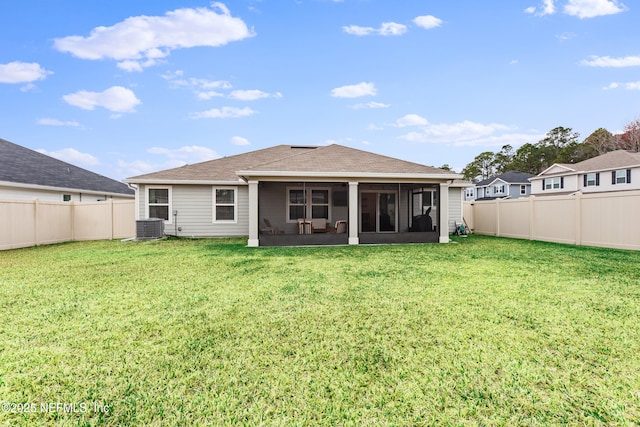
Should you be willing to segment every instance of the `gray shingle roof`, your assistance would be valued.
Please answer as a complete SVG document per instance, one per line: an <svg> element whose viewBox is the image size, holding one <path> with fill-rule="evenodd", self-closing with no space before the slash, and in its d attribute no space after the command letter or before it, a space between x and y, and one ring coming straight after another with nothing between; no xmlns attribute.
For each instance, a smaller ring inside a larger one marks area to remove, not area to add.
<svg viewBox="0 0 640 427"><path fill-rule="evenodd" d="M123 183L45 155L2 139L0 139L0 181L16 183L73 189L81 191L91 191L101 193L113 193L127 195L133 195L134 191Z"/></svg>
<svg viewBox="0 0 640 427"><path fill-rule="evenodd" d="M231 181L238 181L237 171L254 172L290 172L313 173L335 173L344 172L368 174L377 173L436 174L451 175L451 172L436 168L334 144L326 146L310 147L282 145L232 156L128 178L126 181L134 183L140 181L161 180L168 181L172 180Z"/></svg>
<svg viewBox="0 0 640 427"><path fill-rule="evenodd" d="M489 184L498 179L506 182L512 184L527 184L529 183L528 179L536 175L518 171L508 171L499 175L491 177L487 179L478 182L475 186L485 186Z"/></svg>
<svg viewBox="0 0 640 427"><path fill-rule="evenodd" d="M559 163L554 165L562 166L568 170L560 172L557 171L551 172L553 165L536 176L543 177L547 175L570 175L576 173L581 173L594 171L611 170L640 166L640 153L624 150L616 150L573 164L569 164Z"/></svg>
<svg viewBox="0 0 640 427"><path fill-rule="evenodd" d="M572 165L572 168L578 171L592 171L614 169L619 168L623 168L640 165L640 153L623 150L616 150L604 154Z"/></svg>

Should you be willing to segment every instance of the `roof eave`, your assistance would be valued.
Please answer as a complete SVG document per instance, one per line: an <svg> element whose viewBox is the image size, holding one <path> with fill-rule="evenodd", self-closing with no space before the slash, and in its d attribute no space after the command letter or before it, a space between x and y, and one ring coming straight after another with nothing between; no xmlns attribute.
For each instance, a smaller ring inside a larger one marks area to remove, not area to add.
<svg viewBox="0 0 640 427"><path fill-rule="evenodd" d="M123 182L133 184L167 185L242 185L246 185L246 182L239 178L236 180L208 180L186 179L175 179L163 178L155 179L147 178L143 179L130 178L123 180Z"/></svg>
<svg viewBox="0 0 640 427"><path fill-rule="evenodd" d="M63 187L50 186L35 184L20 183L8 181L0 181L0 186L29 189L35 190L68 192L88 194L104 195L113 196L134 198L136 196L132 193L122 193L107 191L93 190L77 188Z"/></svg>
<svg viewBox="0 0 640 427"><path fill-rule="evenodd" d="M235 172L240 176L248 178L253 177L278 178L304 177L315 178L363 178L368 179L372 178L377 179L400 179L405 180L409 179L440 180L442 181L456 179L462 179L463 175L452 173L391 173L369 172L333 172L311 171L270 171L248 170L243 170Z"/></svg>

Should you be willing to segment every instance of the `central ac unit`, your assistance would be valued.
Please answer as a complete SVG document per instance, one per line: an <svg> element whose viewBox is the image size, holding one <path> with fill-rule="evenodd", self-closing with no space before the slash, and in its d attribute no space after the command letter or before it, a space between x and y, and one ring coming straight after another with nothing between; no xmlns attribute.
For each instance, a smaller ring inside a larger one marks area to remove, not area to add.
<svg viewBox="0 0 640 427"><path fill-rule="evenodd" d="M164 220L160 218L150 218L142 220L136 220L136 239L157 239L163 237L164 233Z"/></svg>

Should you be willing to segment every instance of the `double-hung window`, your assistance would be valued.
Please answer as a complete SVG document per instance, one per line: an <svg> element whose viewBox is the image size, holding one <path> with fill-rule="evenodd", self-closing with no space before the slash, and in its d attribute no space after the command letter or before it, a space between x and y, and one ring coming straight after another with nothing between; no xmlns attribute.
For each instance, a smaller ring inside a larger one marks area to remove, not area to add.
<svg viewBox="0 0 640 427"><path fill-rule="evenodd" d="M555 189L559 189L564 188L564 182L563 177L556 177L552 178L547 178L543 180L543 189L546 190Z"/></svg>
<svg viewBox="0 0 640 427"><path fill-rule="evenodd" d="M600 178L599 173L589 173L584 175L584 187L598 186L600 185L599 178Z"/></svg>
<svg viewBox="0 0 640 427"><path fill-rule="evenodd" d="M237 193L236 188L213 188L213 222L236 222L237 220L236 214L237 210Z"/></svg>
<svg viewBox="0 0 640 427"><path fill-rule="evenodd" d="M612 184L621 184L630 183L631 181L631 172L630 168L625 170L618 170L612 171Z"/></svg>
<svg viewBox="0 0 640 427"><path fill-rule="evenodd" d="M520 195L526 195L526 185L520 185Z"/></svg>
<svg viewBox="0 0 640 427"><path fill-rule="evenodd" d="M147 218L160 218L171 223L171 218L170 214L171 210L171 187L148 187L147 194Z"/></svg>

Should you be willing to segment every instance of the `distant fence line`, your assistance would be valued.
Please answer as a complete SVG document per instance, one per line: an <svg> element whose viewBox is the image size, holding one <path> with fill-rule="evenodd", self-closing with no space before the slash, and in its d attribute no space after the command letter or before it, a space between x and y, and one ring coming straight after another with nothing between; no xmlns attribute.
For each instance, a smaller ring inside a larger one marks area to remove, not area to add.
<svg viewBox="0 0 640 427"><path fill-rule="evenodd" d="M43 201L37 200L0 200L0 250L34 246L71 241L90 240L100 240L135 237L135 202L131 200L110 200L98 202L61 202Z"/></svg>
<svg viewBox="0 0 640 427"><path fill-rule="evenodd" d="M640 191L585 194L577 193L573 195L532 197L501 200L464 202L463 214L468 226L477 234L582 245L636 250L640 250L640 220L638 216L640 209Z"/></svg>

